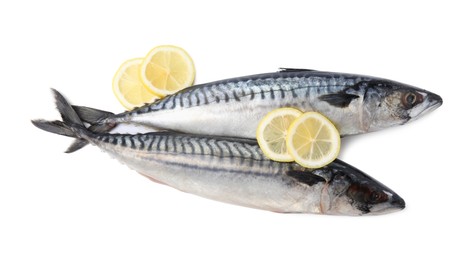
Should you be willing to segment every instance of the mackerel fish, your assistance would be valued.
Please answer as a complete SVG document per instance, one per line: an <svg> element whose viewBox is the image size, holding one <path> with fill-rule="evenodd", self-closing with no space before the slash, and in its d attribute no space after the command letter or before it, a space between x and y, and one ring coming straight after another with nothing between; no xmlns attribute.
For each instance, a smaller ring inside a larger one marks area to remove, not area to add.
<svg viewBox="0 0 475 260"><path fill-rule="evenodd" d="M157 132L131 135L125 134L98 133L86 128L80 118L66 100L58 92L54 91L57 107L61 114L63 121L32 120L34 125L46 131L84 140L98 147L132 169L158 182L192 194L219 201L253 208L286 213L307 213L341 215L373 215L399 211L405 207L405 201L389 188L357 169L339 160L319 169L308 169L293 163L283 163L270 160L265 157L254 140L246 139L204 136L172 132Z"/></svg>
<svg viewBox="0 0 475 260"><path fill-rule="evenodd" d="M280 107L294 107L304 112L313 111L320 112L333 122L342 136L365 133L408 123L437 108L442 104L442 97L425 90L389 80L367 76L299 69L284 69L279 72L234 78L193 86L154 102L124 113L116 114L85 107L74 107L82 120L92 124L97 131L109 130L118 124L125 123L150 127L158 129L205 135L255 138L258 122L269 112Z"/></svg>

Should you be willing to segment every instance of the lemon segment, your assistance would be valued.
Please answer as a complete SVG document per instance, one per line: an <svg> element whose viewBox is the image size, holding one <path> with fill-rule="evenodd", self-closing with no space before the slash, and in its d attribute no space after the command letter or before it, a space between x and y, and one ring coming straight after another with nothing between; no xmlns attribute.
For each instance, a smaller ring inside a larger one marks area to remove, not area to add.
<svg viewBox="0 0 475 260"><path fill-rule="evenodd" d="M152 92L162 97L168 95L172 94L182 89L192 85L195 77L195 70L193 62L188 53L183 49L179 47L170 45L162 45L154 48L147 54L140 68L140 77L145 86Z"/></svg>
<svg viewBox="0 0 475 260"><path fill-rule="evenodd" d="M143 104L152 102L159 97L158 96L149 91L142 82L139 75L141 70L139 70L143 60L142 58L137 58L135 59L128 60L122 64L116 73L113 79L113 92L116 97L119 101L126 109L130 110L136 107L142 106Z"/></svg>
<svg viewBox="0 0 475 260"><path fill-rule="evenodd" d="M294 158L296 162L305 167L310 168L320 168L330 163L337 158L340 150L340 135L338 131L331 121L319 113L315 112L307 112L298 117L289 127L287 137L287 148L290 155Z"/></svg>
<svg viewBox="0 0 475 260"><path fill-rule="evenodd" d="M281 162L289 162L294 161L293 157L287 152L286 139L288 132L288 128L293 121L303 113L295 108L281 108L272 111L265 116L259 123L256 134L256 138L261 149L267 157L273 160Z"/></svg>

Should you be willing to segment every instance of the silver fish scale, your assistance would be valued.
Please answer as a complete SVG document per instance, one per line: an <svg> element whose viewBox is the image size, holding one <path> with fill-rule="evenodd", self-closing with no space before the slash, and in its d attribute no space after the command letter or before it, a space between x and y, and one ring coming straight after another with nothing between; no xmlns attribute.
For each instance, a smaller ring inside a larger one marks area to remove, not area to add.
<svg viewBox="0 0 475 260"><path fill-rule="evenodd" d="M282 99L291 94L293 98L303 98L306 96L313 95L317 96L328 93L335 93L349 86L352 86L361 80L361 78L347 77L342 76L336 77L321 77L311 76L309 77L291 77L263 78L235 81L212 83L191 87L169 96L155 103L132 112L137 114L166 109L185 108L203 105L214 102L218 103L223 102L239 102L243 97L248 97L252 100L257 98L264 99Z"/></svg>

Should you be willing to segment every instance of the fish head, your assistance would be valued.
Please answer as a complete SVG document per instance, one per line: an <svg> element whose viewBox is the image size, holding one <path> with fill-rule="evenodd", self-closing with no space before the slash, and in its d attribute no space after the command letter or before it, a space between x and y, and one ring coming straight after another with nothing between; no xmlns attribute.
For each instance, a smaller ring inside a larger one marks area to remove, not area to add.
<svg viewBox="0 0 475 260"><path fill-rule="evenodd" d="M328 195L330 202L325 214L358 216L363 215L376 215L385 214L401 210L405 208L405 203L403 199L393 191L381 183L367 175L361 171L351 166L340 161L334 161L332 165L333 176L328 183Z"/></svg>
<svg viewBox="0 0 475 260"><path fill-rule="evenodd" d="M368 131L373 131L397 125L402 125L406 123L417 119L441 106L443 102L440 96L425 90L401 83L388 80L381 80L369 80L361 83L364 87L364 118L366 119L365 126Z"/></svg>

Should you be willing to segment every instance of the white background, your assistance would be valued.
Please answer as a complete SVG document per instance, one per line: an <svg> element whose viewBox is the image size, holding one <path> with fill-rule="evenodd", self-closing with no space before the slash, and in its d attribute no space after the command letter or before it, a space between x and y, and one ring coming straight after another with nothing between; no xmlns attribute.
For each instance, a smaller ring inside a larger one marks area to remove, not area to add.
<svg viewBox="0 0 475 260"><path fill-rule="evenodd" d="M75 3L44 1L1 1L0 6L1 143L0 202L0 259L305 259L399 259L418 258L473 259L474 207L473 130L475 98L474 67L474 8L462 1L435 2L397 1L391 3L380 1L328 1L274 1L265 4L255 1L236 1L232 3L201 1L112 1L108 3L82 1ZM58 119L49 88L54 87L66 95L71 102L115 112L124 110L111 92L111 81L115 71L124 60L145 55L153 46L173 43L187 50L194 59L197 72L196 84L232 77L274 71L279 67L293 67L364 74L389 78L433 91L444 98L444 106L420 120L407 125L369 134L344 139L340 158L359 168L392 188L406 200L407 209L394 214L372 217L343 217L312 215L277 214L210 201L151 182L135 173L92 146L72 154L62 153L72 140L35 129L29 121L36 118Z"/></svg>

